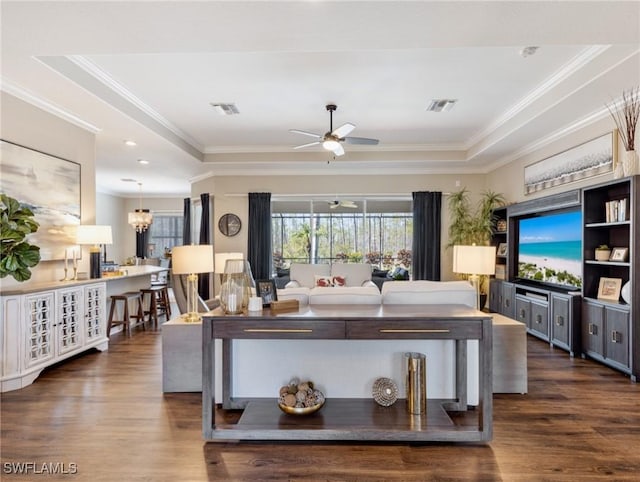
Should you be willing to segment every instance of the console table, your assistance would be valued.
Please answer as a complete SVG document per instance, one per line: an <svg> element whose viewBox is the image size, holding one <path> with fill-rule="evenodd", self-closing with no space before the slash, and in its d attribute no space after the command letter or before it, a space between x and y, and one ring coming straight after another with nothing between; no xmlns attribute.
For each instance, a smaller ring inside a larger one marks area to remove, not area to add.
<svg viewBox="0 0 640 482"><path fill-rule="evenodd" d="M485 442L492 440L492 316L462 305L322 305L305 307L298 312L273 315L268 310L256 315L225 315L219 308L203 317L203 437L209 441L238 440L311 440ZM391 407L379 407L371 398L332 398L329 393L324 407L314 414L300 417L283 414L278 408L276 394L279 387L274 387L274 398L232 398L232 339L262 339L299 341L306 340L455 340L456 354L456 397L452 399L429 399L426 416L409 415L404 399L400 399ZM480 392L476 424L455 424L448 413L467 411L467 340L479 340L479 374ZM217 338L222 340L222 369L223 409L244 409L238 424L216 422L214 364Z"/></svg>

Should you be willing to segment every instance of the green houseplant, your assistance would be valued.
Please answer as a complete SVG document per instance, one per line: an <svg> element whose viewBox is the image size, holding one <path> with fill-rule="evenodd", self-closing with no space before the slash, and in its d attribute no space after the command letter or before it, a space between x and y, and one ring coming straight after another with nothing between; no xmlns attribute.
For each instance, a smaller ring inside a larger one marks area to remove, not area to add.
<svg viewBox="0 0 640 482"><path fill-rule="evenodd" d="M494 214L495 209L505 205L504 195L489 190L483 192L477 204L473 207L469 197L469 191L464 188L451 194L448 201L451 220L448 233L449 237L448 248L458 245L472 245L485 246L490 244L492 235L494 231L497 218ZM480 276L480 293L486 297L486 277Z"/></svg>
<svg viewBox="0 0 640 482"><path fill-rule="evenodd" d="M26 236L38 230L39 224L35 221L33 212L27 207L21 206L17 200L4 194L0 194L1 237L0 250L0 279L10 275L17 281L21 282L30 279L31 275L30 268L36 266L40 260L40 248L25 241Z"/></svg>

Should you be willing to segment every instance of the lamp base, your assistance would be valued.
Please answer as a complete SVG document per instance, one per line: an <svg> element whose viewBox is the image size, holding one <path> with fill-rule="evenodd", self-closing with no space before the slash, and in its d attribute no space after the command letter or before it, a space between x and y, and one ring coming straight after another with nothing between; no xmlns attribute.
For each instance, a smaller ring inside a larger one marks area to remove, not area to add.
<svg viewBox="0 0 640 482"><path fill-rule="evenodd" d="M186 323L197 323L202 322L202 317L199 313L195 312L189 312L181 315L181 319Z"/></svg>
<svg viewBox="0 0 640 482"><path fill-rule="evenodd" d="M101 267L100 250L96 251L91 247L90 254L90 279L102 278L101 271Z"/></svg>

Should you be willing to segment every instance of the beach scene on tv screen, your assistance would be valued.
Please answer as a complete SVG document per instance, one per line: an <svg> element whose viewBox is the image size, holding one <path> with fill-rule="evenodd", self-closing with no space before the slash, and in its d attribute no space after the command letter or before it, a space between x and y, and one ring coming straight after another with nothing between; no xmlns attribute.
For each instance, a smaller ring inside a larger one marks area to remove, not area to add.
<svg viewBox="0 0 640 482"><path fill-rule="evenodd" d="M582 250L581 246L582 230L582 223L581 212L575 211L524 219L519 222L518 273L519 278L573 287L582 287Z"/></svg>

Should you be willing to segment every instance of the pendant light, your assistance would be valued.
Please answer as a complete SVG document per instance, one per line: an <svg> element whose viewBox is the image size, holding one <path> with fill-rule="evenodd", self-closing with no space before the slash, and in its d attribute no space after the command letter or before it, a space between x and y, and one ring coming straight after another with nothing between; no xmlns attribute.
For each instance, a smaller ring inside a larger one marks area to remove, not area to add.
<svg viewBox="0 0 640 482"><path fill-rule="evenodd" d="M142 183L138 183L139 189L139 208L132 212L128 213L128 223L139 233L141 233L148 229L148 227L153 223L153 217L149 210L150 209L142 209Z"/></svg>

